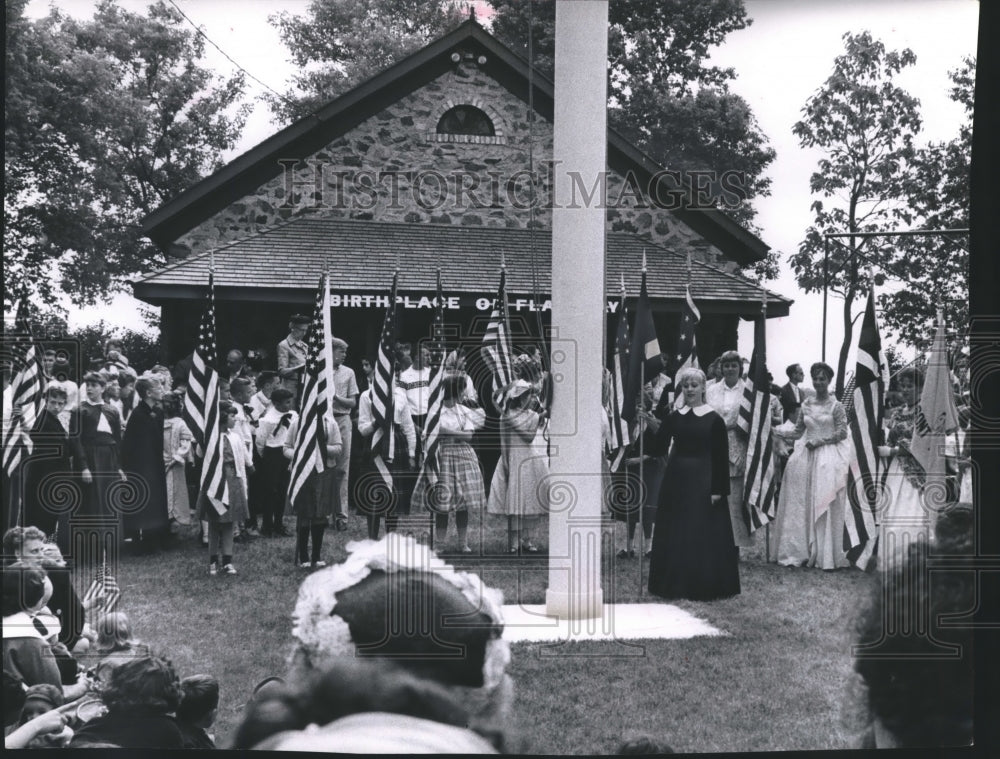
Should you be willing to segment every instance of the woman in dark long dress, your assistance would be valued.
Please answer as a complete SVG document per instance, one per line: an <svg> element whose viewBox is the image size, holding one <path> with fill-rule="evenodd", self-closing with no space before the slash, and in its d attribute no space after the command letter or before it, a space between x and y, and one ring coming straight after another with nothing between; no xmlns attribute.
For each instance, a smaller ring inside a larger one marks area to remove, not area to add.
<svg viewBox="0 0 1000 759"><path fill-rule="evenodd" d="M84 497L82 515L97 517L118 517L118 512L111 504L119 500L112 493L116 482L126 480L120 464L119 449L122 438L122 427L120 417L117 411L103 402L103 393L107 379L99 373L91 372L84 376L85 396L71 415L70 431L79 431L79 439L83 452L83 459L77 463L84 486Z"/></svg>
<svg viewBox="0 0 1000 759"><path fill-rule="evenodd" d="M123 527L126 535L131 534L134 540L141 540L150 547L150 540L161 540L167 533L169 525L165 472L163 464L163 435L164 423L163 412L158 406L163 394L162 384L156 379L140 378L136 383L135 391L140 400L137 406L131 414L123 436L123 465L128 476L146 484L139 489L139 502L134 510L126 510L123 519Z"/></svg>
<svg viewBox="0 0 1000 759"><path fill-rule="evenodd" d="M650 561L649 593L669 599L709 600L733 596L740 592L738 549L735 545L727 502L729 491L728 444L725 422L704 400L705 376L700 370L689 368L678 371L677 384L684 397L684 407L672 412L663 422L644 410L639 415L647 427L647 451L661 455L670 448L658 504Z"/></svg>

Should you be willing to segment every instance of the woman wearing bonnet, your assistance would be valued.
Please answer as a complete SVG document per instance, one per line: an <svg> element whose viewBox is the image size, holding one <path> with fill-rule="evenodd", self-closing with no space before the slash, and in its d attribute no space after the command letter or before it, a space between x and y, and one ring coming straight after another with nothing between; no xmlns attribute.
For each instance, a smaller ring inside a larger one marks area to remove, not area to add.
<svg viewBox="0 0 1000 759"><path fill-rule="evenodd" d="M234 748L253 747L280 750L330 750L362 753L495 753L502 742L502 730L512 700L512 684L505 672L510 656L508 644L502 637L501 592L484 586L478 576L456 571L415 540L393 532L381 540L348 543L349 556L343 563L315 572L302 582L293 616L293 649L288 680L297 687L280 689L252 705L236 736ZM354 695L333 700L328 694L339 689Z"/></svg>

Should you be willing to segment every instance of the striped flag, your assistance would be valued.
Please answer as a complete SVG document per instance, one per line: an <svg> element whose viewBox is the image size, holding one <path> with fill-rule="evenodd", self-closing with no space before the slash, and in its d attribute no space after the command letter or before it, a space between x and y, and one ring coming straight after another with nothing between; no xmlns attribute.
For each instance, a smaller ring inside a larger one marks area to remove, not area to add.
<svg viewBox="0 0 1000 759"><path fill-rule="evenodd" d="M114 578L107 572L107 560L106 553L97 570L97 575L88 588L81 600L85 607L95 604L92 611L100 613L109 613L113 611L121 595L121 591Z"/></svg>
<svg viewBox="0 0 1000 759"><path fill-rule="evenodd" d="M292 504L313 473L321 473L325 470L326 456L325 451L327 442L326 419L329 409L327 357L331 332L330 317L329 281L326 275L320 278L313 317L306 338L308 349L304 372L304 381L289 481L289 499Z"/></svg>
<svg viewBox="0 0 1000 759"><path fill-rule="evenodd" d="M210 271L206 307L199 326L198 343L194 352L182 414L184 420L203 453L204 459L201 476L201 492L225 504L229 502L228 488L223 474L222 445L218 406L219 400L219 376L216 368L217 356L215 326L214 293L214 272Z"/></svg>
<svg viewBox="0 0 1000 759"><path fill-rule="evenodd" d="M644 252L640 294L638 300L630 350L628 371L625 375L624 388L624 399L621 416L630 423L635 421L637 407L643 388L643 374L648 379L652 379L659 371L661 364L657 363L654 368L645 365L655 359L659 362L661 352L655 329L647 288L645 257Z"/></svg>
<svg viewBox="0 0 1000 759"><path fill-rule="evenodd" d="M937 328L926 367L926 374L916 415L910 453L923 468L927 479L923 497L929 502L926 507L939 508L944 505L948 469L945 452L945 437L958 429L958 415L954 400L954 392L949 369L944 317L942 309L937 310Z"/></svg>
<svg viewBox="0 0 1000 759"><path fill-rule="evenodd" d="M614 472L618 470L624 457L626 447L632 442L628 422L621 416L625 398L623 378L627 372L629 361L630 342L625 293L623 283L620 309L613 356L610 368L611 378L611 429L614 448L610 469Z"/></svg>
<svg viewBox="0 0 1000 759"><path fill-rule="evenodd" d="M4 352L11 365L11 383L9 387L10 407L5 398L3 426L3 467L8 476L13 478L21 461L32 453L33 447L30 432L33 428L42 402L41 370L38 361L38 352L31 334L27 316L27 298L22 298L17 309L12 331L4 334ZM13 414L14 408L20 408L20 414Z"/></svg>
<svg viewBox="0 0 1000 759"><path fill-rule="evenodd" d="M677 351L675 357L675 372L687 367L700 368L697 355L696 338L696 328L700 320L700 313L691 296L690 285L685 286L685 302L683 307Z"/></svg>
<svg viewBox="0 0 1000 759"><path fill-rule="evenodd" d="M445 375L447 361L445 360L443 295L440 269L437 273L437 288L436 307L432 325L432 332L434 339L434 353L442 357L437 368L430 377L428 408L422 432L423 438L423 459L415 490L422 493L424 488L433 488L438 482L438 463L436 455L438 444L441 411L443 399L443 379Z"/></svg>
<svg viewBox="0 0 1000 759"><path fill-rule="evenodd" d="M386 465L394 459L394 438L393 379L395 372L395 319L398 271L393 276L389 300L381 335L372 386L372 413L375 429L370 442L373 463L380 473L388 487L393 487L393 478Z"/></svg>
<svg viewBox="0 0 1000 759"><path fill-rule="evenodd" d="M483 359L491 371L493 380L492 401L499 411L503 405L503 395L515 378L513 373L512 364L513 353L510 340L508 308L505 285L506 281L506 271L502 268L497 296L483 340L481 351Z"/></svg>
<svg viewBox="0 0 1000 759"><path fill-rule="evenodd" d="M749 435L745 469L743 503L749 530L753 532L774 519L776 506L770 399L770 385L767 380L766 359L766 317L762 315L755 321L755 344L744 392L744 403L749 404L751 411L748 428Z"/></svg>
<svg viewBox="0 0 1000 759"><path fill-rule="evenodd" d="M852 398L853 413L849 414L849 430L854 453L848 473L847 490L850 509L845 516L843 546L848 559L862 570L866 567L877 543L876 510L880 502L881 472L882 462L876 451L880 442L884 415L884 397L887 384L887 360L883 351L876 317L874 289L869 294L859 337L856 369L853 377L854 387Z"/></svg>

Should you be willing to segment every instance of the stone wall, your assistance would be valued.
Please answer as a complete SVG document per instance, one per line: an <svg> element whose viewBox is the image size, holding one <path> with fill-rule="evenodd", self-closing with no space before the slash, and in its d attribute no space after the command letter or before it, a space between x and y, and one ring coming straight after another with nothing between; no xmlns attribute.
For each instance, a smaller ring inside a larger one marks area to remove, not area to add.
<svg viewBox="0 0 1000 759"><path fill-rule="evenodd" d="M529 126L527 104L489 76L467 55L453 70L409 94L336 139L304 161L288 161L282 174L208 219L175 242L196 253L246 236L301 214L320 213L339 218L375 219L380 221L502 227L551 227L549 164L552 153L552 124L539 117ZM626 191L622 175L608 176L608 231L631 231L679 252L692 251L693 257L735 270L739 268L668 211L653 207ZM474 105L487 113L494 125L494 136L437 135L438 119L453 106L462 104ZM581 184L581 197L592 190L590 181ZM529 166L535 167L536 182L529 181Z"/></svg>

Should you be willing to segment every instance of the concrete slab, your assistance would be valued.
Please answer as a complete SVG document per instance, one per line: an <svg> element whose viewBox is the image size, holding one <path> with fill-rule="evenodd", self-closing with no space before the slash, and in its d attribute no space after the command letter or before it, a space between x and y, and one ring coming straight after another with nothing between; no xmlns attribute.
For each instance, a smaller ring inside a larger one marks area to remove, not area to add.
<svg viewBox="0 0 1000 759"><path fill-rule="evenodd" d="M505 624L504 638L510 642L548 642L598 640L681 639L701 636L717 636L729 634L674 605L658 603L605 605L602 619L579 620L572 623L565 619L546 617L544 605L504 605L503 610Z"/></svg>

